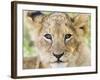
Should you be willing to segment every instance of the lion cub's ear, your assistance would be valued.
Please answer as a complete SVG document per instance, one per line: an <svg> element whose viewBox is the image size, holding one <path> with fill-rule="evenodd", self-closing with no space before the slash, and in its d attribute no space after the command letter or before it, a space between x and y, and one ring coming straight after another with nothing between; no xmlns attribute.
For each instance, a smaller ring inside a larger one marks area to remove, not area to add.
<svg viewBox="0 0 100 80"><path fill-rule="evenodd" d="M42 23L44 15L45 14L43 14L39 11L34 11L36 12L30 11L29 11L25 13L27 14L25 15L24 16L24 23L27 28L32 39L33 41L35 39L37 35L42 31L40 31L42 28Z"/></svg>
<svg viewBox="0 0 100 80"><path fill-rule="evenodd" d="M32 19L34 23L41 23L44 16L40 11L35 11L37 12L29 12L28 11L27 16Z"/></svg>
<svg viewBox="0 0 100 80"><path fill-rule="evenodd" d="M83 37L88 35L89 33L89 27L90 29L89 22L89 14L79 14L72 19L73 25L74 28L77 34L78 35Z"/></svg>

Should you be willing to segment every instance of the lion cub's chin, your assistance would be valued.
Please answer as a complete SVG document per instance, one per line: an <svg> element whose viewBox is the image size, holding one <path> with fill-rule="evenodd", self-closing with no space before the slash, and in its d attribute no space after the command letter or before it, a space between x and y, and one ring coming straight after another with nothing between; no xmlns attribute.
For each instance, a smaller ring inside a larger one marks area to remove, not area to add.
<svg viewBox="0 0 100 80"><path fill-rule="evenodd" d="M68 63L51 63L50 66L52 68L58 68L67 67Z"/></svg>

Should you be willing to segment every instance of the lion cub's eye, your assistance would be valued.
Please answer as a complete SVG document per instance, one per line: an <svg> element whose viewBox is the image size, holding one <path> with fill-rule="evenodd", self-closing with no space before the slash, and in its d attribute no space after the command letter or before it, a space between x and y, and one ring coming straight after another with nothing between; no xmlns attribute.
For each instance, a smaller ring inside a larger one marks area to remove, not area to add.
<svg viewBox="0 0 100 80"><path fill-rule="evenodd" d="M66 34L65 36L65 40L70 38L72 35L70 34Z"/></svg>
<svg viewBox="0 0 100 80"><path fill-rule="evenodd" d="M46 34L43 36L47 39L53 40L52 39L52 38L51 34Z"/></svg>

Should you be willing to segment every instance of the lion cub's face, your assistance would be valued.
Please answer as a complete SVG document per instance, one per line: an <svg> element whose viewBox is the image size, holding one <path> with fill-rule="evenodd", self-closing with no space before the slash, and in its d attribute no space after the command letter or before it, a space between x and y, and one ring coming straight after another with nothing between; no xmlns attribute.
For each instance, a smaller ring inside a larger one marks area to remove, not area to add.
<svg viewBox="0 0 100 80"><path fill-rule="evenodd" d="M81 42L81 40L80 40L82 35L84 35L84 31L76 29L75 26L71 20L71 18L67 15L63 13L52 13L52 14L44 16L45 15L41 15L35 16L35 18L33 20L33 25L35 26L32 26L38 29L36 29L37 33L36 32L37 36L37 37L35 41L37 47L39 52L39 57L41 61L43 66L46 67L66 67L72 64L74 64L74 62L78 57L79 53L78 52L78 47ZM78 32L76 31L81 31L81 35L79 36ZM87 24L83 25L83 26L87 26L85 25Z"/></svg>

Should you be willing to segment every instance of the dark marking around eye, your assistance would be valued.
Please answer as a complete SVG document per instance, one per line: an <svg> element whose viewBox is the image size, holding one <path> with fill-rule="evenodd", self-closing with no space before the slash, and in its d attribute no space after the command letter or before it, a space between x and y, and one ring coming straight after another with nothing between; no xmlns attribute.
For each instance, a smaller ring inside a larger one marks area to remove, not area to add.
<svg viewBox="0 0 100 80"><path fill-rule="evenodd" d="M72 35L70 34L66 34L65 36L65 40L70 38Z"/></svg>
<svg viewBox="0 0 100 80"><path fill-rule="evenodd" d="M52 40L52 38L51 34L45 34L44 37L48 39Z"/></svg>

